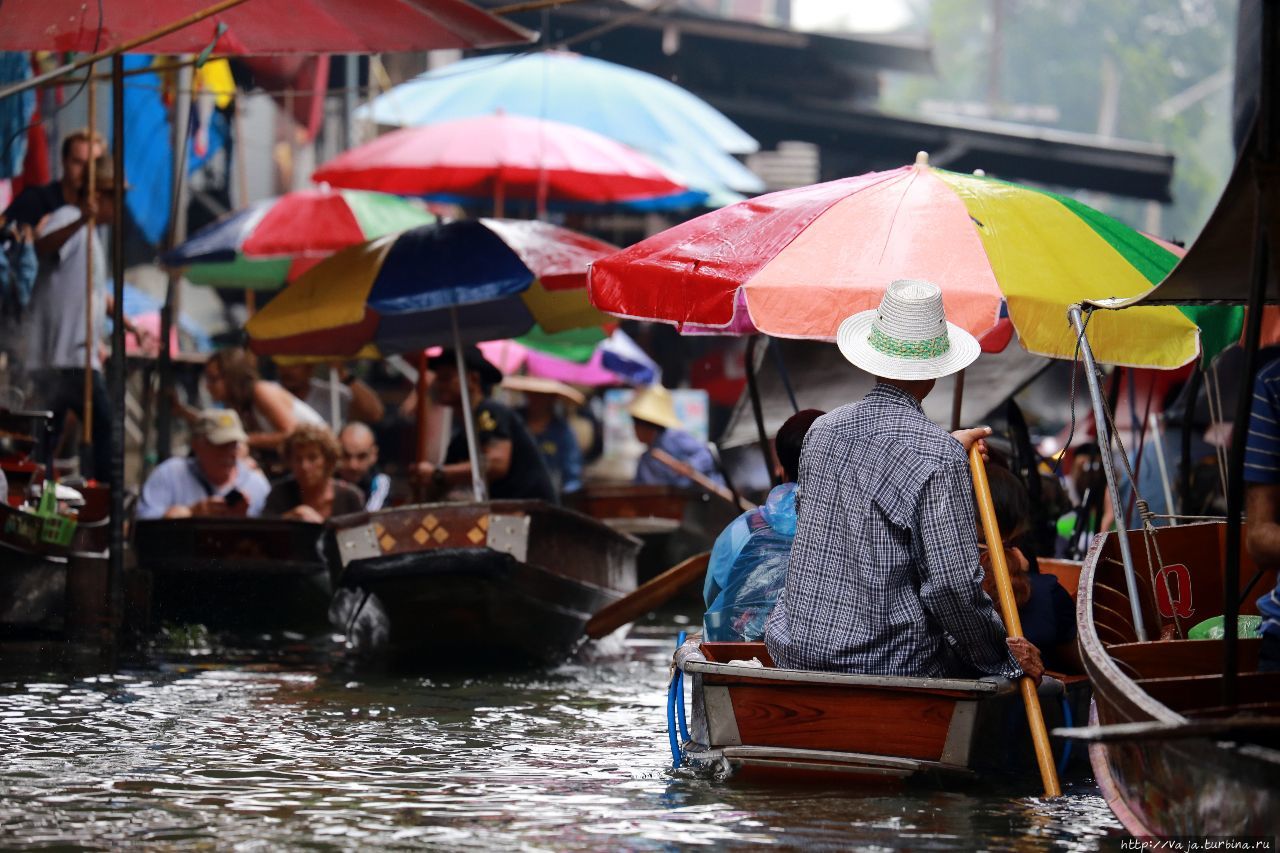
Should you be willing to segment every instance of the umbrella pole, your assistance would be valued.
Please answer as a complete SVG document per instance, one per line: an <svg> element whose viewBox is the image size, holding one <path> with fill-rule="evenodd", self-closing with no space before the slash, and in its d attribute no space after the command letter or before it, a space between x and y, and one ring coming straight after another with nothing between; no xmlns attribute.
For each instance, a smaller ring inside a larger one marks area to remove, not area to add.
<svg viewBox="0 0 1280 853"><path fill-rule="evenodd" d="M416 461L420 463L429 461L429 376L428 359L426 349L421 349L418 355L418 376L416 386L416 436L415 447ZM415 500L425 500L425 487L415 487Z"/></svg>
<svg viewBox="0 0 1280 853"><path fill-rule="evenodd" d="M1079 347L1085 363L1085 371L1093 407L1099 452L1103 466L1107 487L1115 513L1118 528L1116 533L1120 548L1126 586L1135 633L1139 641L1146 642L1148 638L1140 603L1136 576L1129 538L1122 522L1124 517L1119 511L1122 506L1118 488L1118 481L1111 452L1111 442L1102 393L1098 380L1098 369L1086 335L1081 304L1074 304L1068 310L1068 316L1078 335Z"/></svg>
<svg viewBox="0 0 1280 853"><path fill-rule="evenodd" d="M92 450L93 400L93 371L94 337L93 307L95 294L93 254L96 219L92 214L85 223L86 262L85 368L83 385L82 430L82 444ZM96 199L96 160L93 141L96 130L96 96L97 84L91 81L88 85L87 96L88 126L90 130L90 152L87 168L86 201L93 203ZM96 477L101 477L105 472L94 471Z"/></svg>
<svg viewBox="0 0 1280 853"><path fill-rule="evenodd" d="M953 391L952 409L951 416L951 432L961 429L961 417L965 380L965 370L961 370L955 376Z"/></svg>
<svg viewBox="0 0 1280 853"><path fill-rule="evenodd" d="M338 372L336 366L330 365L328 370L329 388L330 418L330 427L335 436L337 435L340 427L339 406L339 391L338 387L339 383Z"/></svg>
<svg viewBox="0 0 1280 853"><path fill-rule="evenodd" d="M189 64L184 63L178 72L171 131L172 163L168 245L171 250L185 240L187 215L185 171L193 73ZM172 330L179 316L180 274L175 270L171 270L167 281L165 302L161 311L158 369L160 380L160 405L157 419L156 460L162 462L170 457L172 437L172 414L170 402L173 398L174 382L171 344Z"/></svg>
<svg viewBox="0 0 1280 853"><path fill-rule="evenodd" d="M774 463L774 457L765 425L761 400L758 387L756 364L757 362L756 350L759 340L759 335L753 335L748 341L745 361L747 384L754 417L756 423L760 448L770 477L771 484L776 487L781 484Z"/></svg>
<svg viewBox="0 0 1280 853"><path fill-rule="evenodd" d="M473 493L476 502L483 502L487 500L487 489L482 474L480 460L480 451L476 438L473 411L467 371L462 348L461 337L456 306L451 306L449 310L461 397L464 426L468 448L468 453L471 469Z"/></svg>
<svg viewBox="0 0 1280 853"><path fill-rule="evenodd" d="M1161 425L1161 415L1153 412L1150 417L1150 427L1153 433L1155 454L1166 506L1166 513L1171 516L1176 514L1164 445L1163 446L1164 434ZM1177 519L1170 519L1170 525L1177 526Z"/></svg>

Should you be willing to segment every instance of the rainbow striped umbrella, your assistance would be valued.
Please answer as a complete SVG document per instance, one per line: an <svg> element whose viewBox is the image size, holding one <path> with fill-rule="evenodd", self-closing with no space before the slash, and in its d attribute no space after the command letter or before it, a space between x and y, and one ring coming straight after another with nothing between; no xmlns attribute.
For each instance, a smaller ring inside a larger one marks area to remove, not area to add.
<svg viewBox="0 0 1280 853"><path fill-rule="evenodd" d="M588 263L615 250L615 246L581 233L541 222L486 218L425 225L345 249L324 261L287 286L245 325L254 351L262 355L364 357L410 351L433 345L451 345L520 336L537 325L548 333L603 324L608 319L589 304L585 288ZM454 318L462 335L454 335Z"/></svg>
<svg viewBox="0 0 1280 853"><path fill-rule="evenodd" d="M208 225L159 259L165 266L186 268L185 275L195 284L246 289L276 289L339 250L380 236L436 221L434 216L419 203L384 193L353 190L335 190L323 185L270 198L229 214Z"/></svg>
<svg viewBox="0 0 1280 853"><path fill-rule="evenodd" d="M674 323L688 331L759 332L778 337L832 340L843 318L877 306L887 284L896 279L926 279L941 285L948 318L980 338L995 327L1005 311L1025 348L1035 354L1072 359L1077 339L1066 318L1067 306L1084 300L1138 295L1162 280L1178 261L1174 250L1069 197L982 176L960 174L930 167L923 153L914 165L770 194L720 209L667 230L593 264L589 284L593 305L617 316ZM1240 336L1239 310L1212 306L1195 308L1151 307L1125 312L1097 312L1088 331L1098 360L1113 364L1169 368L1189 363L1202 351L1213 354Z"/></svg>

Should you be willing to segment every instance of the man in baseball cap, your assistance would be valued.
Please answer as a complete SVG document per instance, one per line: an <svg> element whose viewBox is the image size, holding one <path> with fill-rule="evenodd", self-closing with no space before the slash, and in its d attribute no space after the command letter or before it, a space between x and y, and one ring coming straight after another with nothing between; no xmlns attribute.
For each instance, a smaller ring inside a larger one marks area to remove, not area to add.
<svg viewBox="0 0 1280 853"><path fill-rule="evenodd" d="M1024 639L1009 640L992 600L982 591L972 485L966 450L991 432L986 427L949 434L926 417L921 404L938 379L966 368L981 351L973 335L946 321L941 290L931 282L902 280L889 284L879 308L848 317L839 328L837 342L847 361L877 378L877 385L860 401L834 410L814 422L804 441L799 474L798 522L784 591L765 628L765 642L777 665L788 668L921 677L1038 676L1044 671L1037 650Z"/></svg>
<svg viewBox="0 0 1280 853"><path fill-rule="evenodd" d="M200 413L192 429L191 456L173 457L160 464L148 477L143 487L137 511L138 519L179 518L198 516L258 516L271 486L260 471L249 465L242 453L247 437L237 412L227 409L207 409Z"/></svg>

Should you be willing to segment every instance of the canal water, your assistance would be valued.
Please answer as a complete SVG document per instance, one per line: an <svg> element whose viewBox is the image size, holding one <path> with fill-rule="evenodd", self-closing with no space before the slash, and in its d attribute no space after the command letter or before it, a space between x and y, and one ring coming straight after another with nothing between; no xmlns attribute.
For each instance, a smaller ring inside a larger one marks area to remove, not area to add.
<svg viewBox="0 0 1280 853"><path fill-rule="evenodd" d="M337 648L294 645L274 654L210 653L202 637L179 637L113 673L90 675L0 674L0 847L17 848L280 849L430 848L452 850L664 850L683 847L962 850L1096 850L1121 830L1088 780L1069 783L1066 796L1052 803L1011 790L978 789L956 792L766 787L719 783L671 772L665 720L666 680L677 619L667 615L576 661L538 672L484 676L405 677L365 672L347 665Z"/></svg>

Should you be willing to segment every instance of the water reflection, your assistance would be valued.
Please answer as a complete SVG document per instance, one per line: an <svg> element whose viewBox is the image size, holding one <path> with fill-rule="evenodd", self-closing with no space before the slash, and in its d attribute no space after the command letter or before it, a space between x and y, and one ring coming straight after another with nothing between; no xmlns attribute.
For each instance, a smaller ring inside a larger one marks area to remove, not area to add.
<svg viewBox="0 0 1280 853"><path fill-rule="evenodd" d="M453 849L663 849L678 845L972 849L1092 849L1117 826L1092 788L1077 789L1053 805L1005 792L930 793L729 786L667 773L664 680L670 652L665 629L642 634L600 659L529 674L463 678L402 678L353 672L340 659L309 652L285 665L242 659L231 665L212 663L207 655L155 659L112 676L0 682L0 829L7 844L112 847L128 845L245 847L315 845L340 849L376 845L435 846Z"/></svg>

